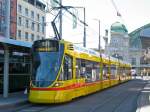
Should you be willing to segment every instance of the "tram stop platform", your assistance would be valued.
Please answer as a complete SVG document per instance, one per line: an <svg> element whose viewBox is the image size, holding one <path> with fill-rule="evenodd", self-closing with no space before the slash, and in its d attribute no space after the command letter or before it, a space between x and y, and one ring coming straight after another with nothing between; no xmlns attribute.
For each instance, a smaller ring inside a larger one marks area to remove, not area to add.
<svg viewBox="0 0 150 112"><path fill-rule="evenodd" d="M0 94L0 110L6 108L13 107L25 104L28 102L27 99L27 94L24 94L24 91L20 91L22 92L9 93L9 94L8 98L4 98L2 94Z"/></svg>
<svg viewBox="0 0 150 112"><path fill-rule="evenodd" d="M143 76L143 80L147 80L147 82L144 88L143 87L143 91L142 89L141 92L138 98L137 103L137 108L136 112L150 112L150 77L145 76L144 78Z"/></svg>

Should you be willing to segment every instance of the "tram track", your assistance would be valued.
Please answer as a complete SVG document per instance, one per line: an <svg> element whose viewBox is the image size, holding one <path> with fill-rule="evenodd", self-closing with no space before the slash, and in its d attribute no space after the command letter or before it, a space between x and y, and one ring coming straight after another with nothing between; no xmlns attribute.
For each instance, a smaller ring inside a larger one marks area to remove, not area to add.
<svg viewBox="0 0 150 112"><path fill-rule="evenodd" d="M99 105L100 106L100 107L99 108L103 107L105 104L105 108L108 108L106 107L107 103L111 102L111 100L115 100L113 98L114 96L116 100L118 95L119 94L123 94L124 93L125 95L128 88L132 90L135 87L133 86L138 84L134 84L134 85L132 84L136 82L134 81L130 81L132 82L121 84L123 85L119 85L114 87L100 92L92 95L86 96L82 98L76 99L72 102L67 105L60 106L56 107L51 107L53 108L46 110L48 111L43 111L45 112L49 112L48 110L56 111L57 112L95 112L95 111L94 107L98 107L97 105ZM141 88L144 86L140 87L139 86L141 85L139 83L137 89ZM73 111L68 111L69 109L67 108L71 108L72 110ZM96 111L97 112L107 112L107 111ZM121 100L118 105L121 103L122 100ZM63 109L66 108L64 111L61 109ZM127 99L125 98L129 96L127 96L123 99ZM85 107L86 107L86 109L82 109ZM114 93L117 93L115 96ZM118 91L122 91L120 92L118 93ZM110 98L109 99L109 100L106 99ZM115 109L116 108L112 109L115 110ZM112 111L108 111L108 112L110 112ZM97 99L99 98L100 100ZM98 101L93 101L96 100ZM100 105L102 105L101 107ZM116 106L118 107L120 106ZM118 112L120 112L119 110Z"/></svg>
<svg viewBox="0 0 150 112"><path fill-rule="evenodd" d="M48 105L34 104L28 104L23 106L13 110L12 112L41 112L51 107L50 104L48 107Z"/></svg>
<svg viewBox="0 0 150 112"><path fill-rule="evenodd" d="M120 92L114 96L115 95L113 95L109 97L106 98L108 99L99 104L94 107L93 107L87 112L105 112L103 111L108 112L121 112L117 110L119 110L119 109L122 105L123 104L126 102L127 103L129 103L125 101L129 100L129 97L133 96L131 97L135 96L135 92L134 94L133 93L131 93L130 89L133 90L131 89L134 88L136 91L135 87L134 87L131 88L126 90L127 89L122 89L125 91L120 90L122 91ZM145 85L145 84L141 87L140 86L141 90ZM137 98L140 94L140 91L137 95ZM136 87L138 91L138 89L140 87ZM108 106L106 109L106 105ZM111 109L109 108L110 106L111 108ZM132 86L134 86L133 84ZM135 91L131 91L133 92ZM132 95L130 94L132 94L134 95ZM135 99L136 101L136 98Z"/></svg>
<svg viewBox="0 0 150 112"><path fill-rule="evenodd" d="M54 106L54 105L39 105L39 104L31 104L31 103L22 106L24 106L19 107L11 112L41 112L50 108L52 108L56 106L57 107L57 105ZM82 98L79 99L79 100L82 100ZM76 99L73 102L76 102ZM111 96L111 98L115 96ZM109 90L106 90L106 91L109 91ZM93 112L93 111L90 111L90 112ZM124 84L122 84L123 86ZM119 92L122 93L122 92ZM85 98L86 98L86 95ZM130 86L130 85L129 86ZM119 87L119 86L118 86ZM121 88L121 87L120 88ZM115 89L115 88L114 88ZM117 88L118 89L118 88ZM104 91L103 92L104 92ZM78 99L77 99L78 100ZM106 101L105 102L106 102Z"/></svg>
<svg viewBox="0 0 150 112"><path fill-rule="evenodd" d="M94 112L98 109L102 107L102 106L106 104L120 95L121 97L122 93L123 93L125 92L120 92L120 93L115 96L113 96L106 99L108 100L106 100L101 104L97 105L90 110L89 112Z"/></svg>

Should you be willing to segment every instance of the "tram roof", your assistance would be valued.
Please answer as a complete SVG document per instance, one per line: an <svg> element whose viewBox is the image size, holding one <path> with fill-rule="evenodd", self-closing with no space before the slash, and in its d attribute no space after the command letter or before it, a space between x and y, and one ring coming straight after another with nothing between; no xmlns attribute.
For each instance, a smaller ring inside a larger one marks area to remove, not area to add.
<svg viewBox="0 0 150 112"><path fill-rule="evenodd" d="M2 37L1 39L0 37L0 43L9 44L17 46L19 46L31 48L32 46L32 42L28 42L16 40Z"/></svg>
<svg viewBox="0 0 150 112"><path fill-rule="evenodd" d="M101 55L99 53L91 49L89 49L84 47L73 45L74 46L74 50L80 52L89 54L95 56L99 57ZM116 61L117 63L118 59L113 57L106 54L102 54L104 53L101 54L102 58L109 60L110 59L112 61ZM118 61L123 64L130 65L130 63L120 60Z"/></svg>

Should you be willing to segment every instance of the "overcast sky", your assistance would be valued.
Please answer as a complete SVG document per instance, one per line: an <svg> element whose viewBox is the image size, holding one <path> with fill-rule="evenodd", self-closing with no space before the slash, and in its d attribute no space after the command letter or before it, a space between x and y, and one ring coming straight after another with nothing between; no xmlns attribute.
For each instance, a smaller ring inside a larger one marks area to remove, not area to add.
<svg viewBox="0 0 150 112"><path fill-rule="evenodd" d="M63 4L63 5L76 6L82 6L86 8L86 23L88 24L87 31L87 47L97 48L98 40L98 22L93 19L100 19L101 23L101 35L105 35L104 34L105 29L110 29L111 24L117 21L119 21L123 23L127 28L129 32L129 33L138 28L144 25L149 23L150 19L149 10L150 12L150 0L114 0L115 3L118 9L122 16L122 18L117 17L116 13L117 13L113 5L112 4L111 0L62 0ZM74 42L74 43L79 42L79 43L82 42L83 34L83 26L80 24L78 25L76 29L72 29L72 20L71 22L72 17L68 14L66 13L64 14L63 33L63 37L66 41L67 40ZM78 9L78 15L81 20L83 20L83 11L82 9ZM102 40L101 38L102 43L101 43L103 47L104 45L103 38ZM47 35L48 36L49 36L53 33L48 32ZM50 20L49 18L48 16L48 20Z"/></svg>

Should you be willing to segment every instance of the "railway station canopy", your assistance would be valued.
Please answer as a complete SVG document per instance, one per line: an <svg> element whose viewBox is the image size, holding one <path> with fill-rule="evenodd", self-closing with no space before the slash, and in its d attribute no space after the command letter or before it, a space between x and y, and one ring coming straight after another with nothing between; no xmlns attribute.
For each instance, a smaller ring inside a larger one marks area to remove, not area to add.
<svg viewBox="0 0 150 112"><path fill-rule="evenodd" d="M131 38L130 39L130 47L135 48L139 48L146 49L144 48L150 47L150 23L148 24L147 24L135 30L129 34Z"/></svg>
<svg viewBox="0 0 150 112"><path fill-rule="evenodd" d="M140 63L142 64L146 64L150 65L150 23L148 24L147 24L135 30L129 34L130 36L130 41L129 45L130 43L130 48L134 48L137 49L142 52L141 58L140 59Z"/></svg>

